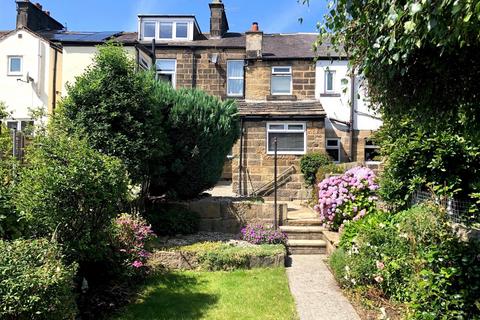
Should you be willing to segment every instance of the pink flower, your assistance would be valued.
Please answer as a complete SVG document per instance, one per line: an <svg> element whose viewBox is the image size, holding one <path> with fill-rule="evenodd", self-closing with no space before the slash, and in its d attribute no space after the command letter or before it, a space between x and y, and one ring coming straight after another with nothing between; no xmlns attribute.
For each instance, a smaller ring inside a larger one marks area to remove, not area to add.
<svg viewBox="0 0 480 320"><path fill-rule="evenodd" d="M384 280L382 276L379 275L375 277L374 280L378 283L382 283Z"/></svg>
<svg viewBox="0 0 480 320"><path fill-rule="evenodd" d="M136 268L139 268L145 265L140 261L137 260L133 262L132 265L132 266Z"/></svg>
<svg viewBox="0 0 480 320"><path fill-rule="evenodd" d="M382 270L386 267L385 266L384 263L380 261L376 261L376 265L377 269Z"/></svg>

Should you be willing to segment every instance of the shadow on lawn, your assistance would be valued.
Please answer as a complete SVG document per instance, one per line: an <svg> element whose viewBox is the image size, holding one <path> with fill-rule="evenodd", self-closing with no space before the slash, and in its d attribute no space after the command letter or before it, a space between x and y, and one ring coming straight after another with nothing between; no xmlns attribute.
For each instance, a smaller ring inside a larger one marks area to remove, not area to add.
<svg viewBox="0 0 480 320"><path fill-rule="evenodd" d="M149 285L145 287L138 300L129 306L118 314L118 319L134 319L138 320L167 319L196 319L201 318L208 309L214 306L219 298L215 295L199 292L207 282L188 275L176 273L158 274L148 281Z"/></svg>

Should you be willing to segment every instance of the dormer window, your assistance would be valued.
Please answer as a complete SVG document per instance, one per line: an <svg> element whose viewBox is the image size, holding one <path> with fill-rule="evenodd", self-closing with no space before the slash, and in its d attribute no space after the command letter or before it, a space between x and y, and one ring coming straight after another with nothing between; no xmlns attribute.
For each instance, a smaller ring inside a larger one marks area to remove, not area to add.
<svg viewBox="0 0 480 320"><path fill-rule="evenodd" d="M158 41L189 41L193 40L195 28L199 34L200 32L198 26L193 16L181 16L177 17L173 16L152 16L150 15L146 16L139 16L140 25L139 41L150 41L154 39Z"/></svg>

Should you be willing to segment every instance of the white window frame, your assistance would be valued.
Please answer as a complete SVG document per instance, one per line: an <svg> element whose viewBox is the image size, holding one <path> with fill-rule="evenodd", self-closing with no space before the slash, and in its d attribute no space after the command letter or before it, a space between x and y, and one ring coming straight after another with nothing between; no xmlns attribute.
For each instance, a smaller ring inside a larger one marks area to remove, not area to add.
<svg viewBox="0 0 480 320"><path fill-rule="evenodd" d="M336 80L336 70L331 70L333 69L326 68L325 72L324 73L324 92L327 93L335 93L336 91L335 78ZM330 89L328 89L328 75L331 74L332 74L332 88Z"/></svg>
<svg viewBox="0 0 480 320"><path fill-rule="evenodd" d="M34 126L35 125L35 121L33 119L29 118L23 118L19 119L7 119L3 120L3 124L8 127L8 123L12 123L12 122L17 124L16 128L16 131L21 131L21 123L24 122L33 122Z"/></svg>
<svg viewBox="0 0 480 320"><path fill-rule="evenodd" d="M175 59L156 59L156 61L173 61L175 62L175 66L174 71L162 71L156 70L156 74L165 74L172 75L172 86L175 90L176 86L176 80L177 64L177 60ZM157 67L155 64L155 69L157 69Z"/></svg>
<svg viewBox="0 0 480 320"><path fill-rule="evenodd" d="M173 29L175 30L172 30L172 35L175 40L187 40L189 39L190 29L190 23L186 21L175 21L173 24ZM187 26L187 33L186 37L178 37L177 34L177 24L186 24Z"/></svg>
<svg viewBox="0 0 480 320"><path fill-rule="evenodd" d="M274 66L272 67L271 76L271 95L292 95L293 89L293 76L292 67L290 66ZM289 76L291 80L290 83L290 90L289 92L281 93L274 93L273 90L273 78L276 77L283 77L281 76L285 77ZM287 72L279 72L274 70L277 68L287 68L290 70Z"/></svg>
<svg viewBox="0 0 480 320"><path fill-rule="evenodd" d="M19 55L12 55L7 57L7 75L12 76L19 76L23 75L23 56ZM20 59L20 71L12 71L11 68L11 60L16 58Z"/></svg>
<svg viewBox="0 0 480 320"><path fill-rule="evenodd" d="M332 160L335 163L340 163L341 161L341 139L339 138L326 138L325 142L325 146L326 150L337 150L338 152L338 161ZM338 145L334 146L329 146L328 143L330 141L336 141Z"/></svg>
<svg viewBox="0 0 480 320"><path fill-rule="evenodd" d="M243 71L242 76L243 77L229 77L228 74L229 63L232 62L240 62L243 64L245 63L244 60L227 60L227 96L232 97L242 97L244 96L245 84L245 71ZM230 93L229 79L230 80L242 80L242 92L239 94Z"/></svg>
<svg viewBox="0 0 480 320"><path fill-rule="evenodd" d="M375 145L367 145L367 143L368 139L365 140L364 151L364 155L365 157L365 153L366 149L374 149L379 151L380 149L380 147L379 146L374 144ZM377 164L381 162L382 161L378 161L372 160L374 161L367 161L365 158L365 163L368 164Z"/></svg>
<svg viewBox="0 0 480 320"><path fill-rule="evenodd" d="M150 41L159 37L159 26L158 22L159 21L147 19L149 20L142 20L141 23L141 27L142 39L145 41ZM155 24L155 33L154 37L146 37L145 34L145 24L147 23L151 23Z"/></svg>
<svg viewBox="0 0 480 320"><path fill-rule="evenodd" d="M277 154L282 155L282 154L287 155L301 155L306 154L307 148L307 129L306 122L267 122L267 133L266 131L267 139L266 148L267 154L271 155L275 154L274 150L270 151L269 148L270 143L269 138L269 133L304 133L304 142L303 151L278 151ZM302 125L302 129L288 129L288 125ZM270 126L273 125L278 126L283 124L283 129L271 129Z"/></svg>

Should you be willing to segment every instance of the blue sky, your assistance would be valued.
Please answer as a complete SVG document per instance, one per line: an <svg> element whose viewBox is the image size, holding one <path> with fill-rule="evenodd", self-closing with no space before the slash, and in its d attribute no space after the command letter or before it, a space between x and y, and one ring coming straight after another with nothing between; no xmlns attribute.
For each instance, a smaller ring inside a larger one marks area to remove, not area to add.
<svg viewBox="0 0 480 320"><path fill-rule="evenodd" d="M50 11L52 16L62 23L66 23L69 30L82 31L136 31L136 15L140 13L177 14L195 14L201 28L205 32L209 30L209 9L208 4L211 0L74 0L30 0L34 2L40 2L45 10ZM248 30L253 21L259 22L261 30L268 33L279 32L316 32L316 23L322 18L326 10L327 0L310 0L310 6L300 4L295 0L224 0L231 31L242 32ZM15 28L16 7L15 0L0 0L0 30L7 30ZM302 25L297 21L300 17L304 18Z"/></svg>

